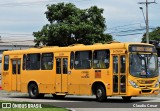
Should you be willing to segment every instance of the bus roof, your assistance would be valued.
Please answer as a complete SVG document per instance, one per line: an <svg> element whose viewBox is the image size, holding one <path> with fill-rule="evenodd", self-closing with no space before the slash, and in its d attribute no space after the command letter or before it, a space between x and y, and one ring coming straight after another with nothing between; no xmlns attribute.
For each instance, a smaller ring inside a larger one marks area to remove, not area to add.
<svg viewBox="0 0 160 111"><path fill-rule="evenodd" d="M96 43L92 45L76 44L72 44L74 45L64 47L52 46L48 46L36 48L31 48L23 50L16 50L8 51L4 51L3 54L16 54L31 53L49 52L63 52L61 51L65 52L70 51L87 50L85 49L89 50L108 49L124 49L128 50L128 46L131 45L145 45L154 46L154 45L143 43L130 43L132 42L124 43L118 42L114 42L112 43L108 43L104 44L100 43Z"/></svg>

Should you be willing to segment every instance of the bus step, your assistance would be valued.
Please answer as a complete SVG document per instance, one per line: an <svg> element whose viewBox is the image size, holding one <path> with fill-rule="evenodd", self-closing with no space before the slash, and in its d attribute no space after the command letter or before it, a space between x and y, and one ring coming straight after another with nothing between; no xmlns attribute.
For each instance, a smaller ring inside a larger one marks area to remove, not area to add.
<svg viewBox="0 0 160 111"><path fill-rule="evenodd" d="M56 93L56 95L66 95L66 93Z"/></svg>

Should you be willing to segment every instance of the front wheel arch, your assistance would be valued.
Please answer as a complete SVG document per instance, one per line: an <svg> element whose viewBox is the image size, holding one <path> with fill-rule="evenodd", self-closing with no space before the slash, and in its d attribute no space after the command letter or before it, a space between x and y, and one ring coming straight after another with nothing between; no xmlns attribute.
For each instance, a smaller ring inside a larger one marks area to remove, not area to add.
<svg viewBox="0 0 160 111"><path fill-rule="evenodd" d="M39 88L36 82L34 81L30 81L28 84L28 91L29 97L35 99L39 98L43 98L44 96L44 94L40 94L39 92Z"/></svg>
<svg viewBox="0 0 160 111"><path fill-rule="evenodd" d="M104 102L107 98L106 92L106 88L104 84L101 82L95 82L92 86L92 92L95 96L96 94L96 98L98 102Z"/></svg>
<svg viewBox="0 0 160 111"><path fill-rule="evenodd" d="M92 94L96 95L94 94L96 94L96 90L97 86L101 85L102 86L105 88L105 92L106 90L104 83L100 81L97 81L93 83L92 86Z"/></svg>

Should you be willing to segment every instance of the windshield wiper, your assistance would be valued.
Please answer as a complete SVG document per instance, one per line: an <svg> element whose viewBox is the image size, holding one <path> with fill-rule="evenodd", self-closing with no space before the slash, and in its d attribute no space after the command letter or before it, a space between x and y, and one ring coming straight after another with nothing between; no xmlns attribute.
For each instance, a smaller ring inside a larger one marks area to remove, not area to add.
<svg viewBox="0 0 160 111"><path fill-rule="evenodd" d="M146 79L149 72L147 72L147 62L145 58L144 57L145 67L146 77Z"/></svg>

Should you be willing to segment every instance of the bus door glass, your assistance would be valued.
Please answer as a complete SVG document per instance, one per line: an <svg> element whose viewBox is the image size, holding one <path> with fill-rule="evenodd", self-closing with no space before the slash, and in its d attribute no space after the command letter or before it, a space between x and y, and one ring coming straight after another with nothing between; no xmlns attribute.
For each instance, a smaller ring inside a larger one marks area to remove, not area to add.
<svg viewBox="0 0 160 111"><path fill-rule="evenodd" d="M11 85L12 83L11 87L12 85L12 90L16 91L20 91L21 78L20 74L22 73L20 72L21 66L21 60L19 59L12 59L12 81Z"/></svg>
<svg viewBox="0 0 160 111"><path fill-rule="evenodd" d="M56 92L58 93L62 92L63 93L67 93L68 91L67 92L68 77L68 58L64 57L60 57L56 58Z"/></svg>
<svg viewBox="0 0 160 111"><path fill-rule="evenodd" d="M113 55L113 93L116 94L125 94L126 92L126 56L124 55Z"/></svg>

